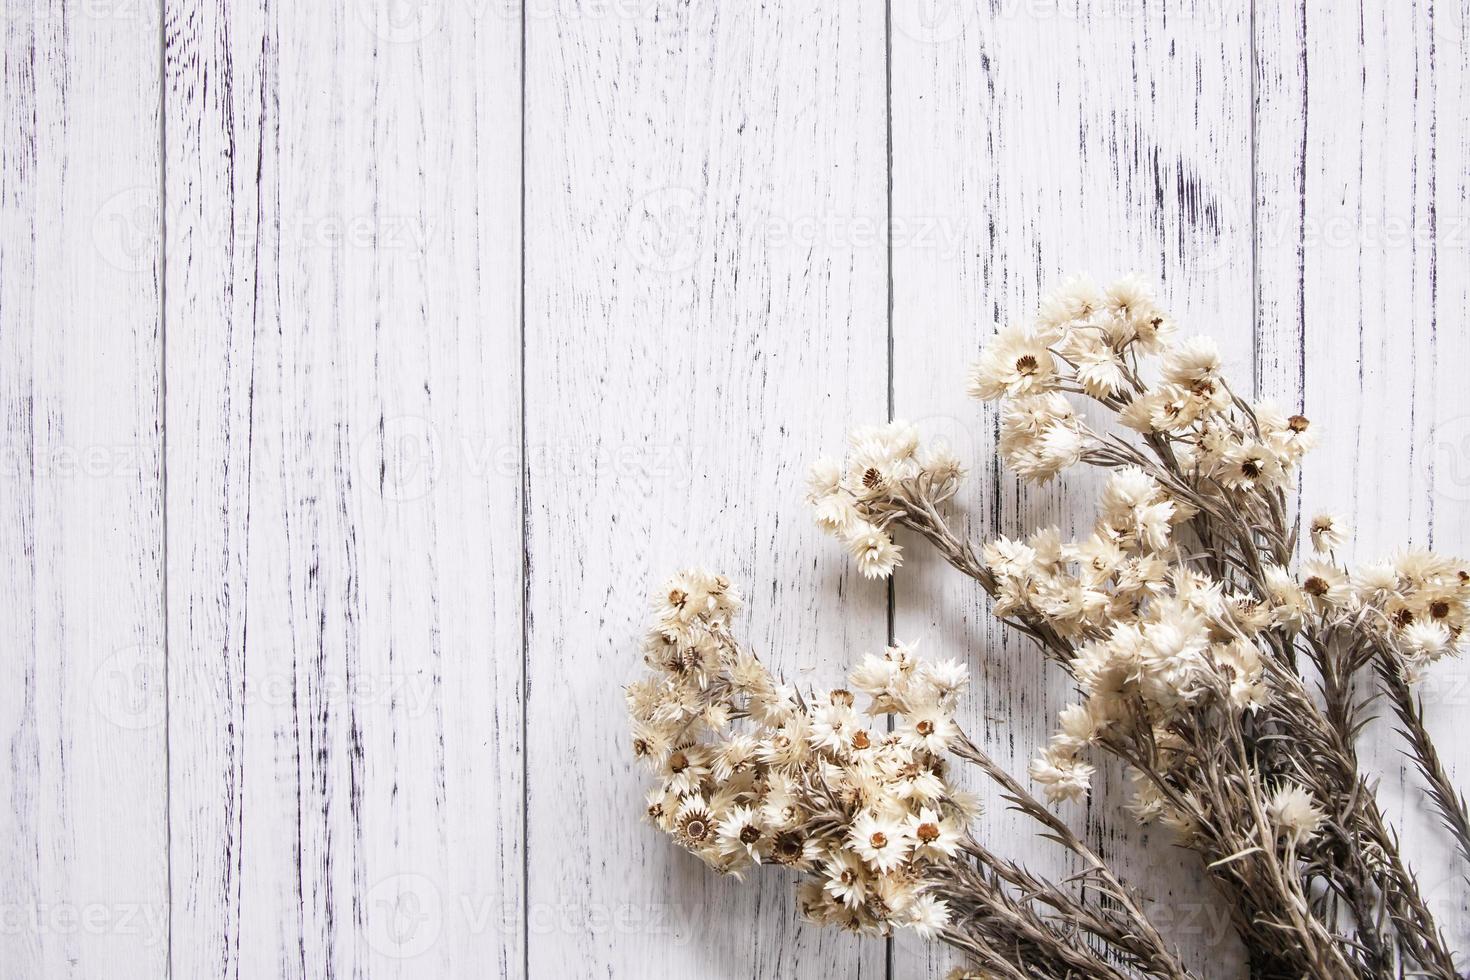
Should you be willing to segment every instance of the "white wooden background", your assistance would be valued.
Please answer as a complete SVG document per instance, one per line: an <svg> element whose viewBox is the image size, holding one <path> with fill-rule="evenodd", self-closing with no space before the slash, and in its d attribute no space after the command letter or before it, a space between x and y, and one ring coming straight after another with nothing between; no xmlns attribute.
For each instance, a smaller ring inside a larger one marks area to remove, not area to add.
<svg viewBox="0 0 1470 980"><path fill-rule="evenodd" d="M1470 18L1464 0L826 0L3 0L0 159L0 597L0 980L43 978L937 978L948 961L912 941L860 941L797 924L787 879L713 880L638 820L643 782L627 753L620 687L633 677L646 589L685 561L719 567L748 585L747 633L783 671L816 684L894 634L969 657L978 675L968 725L1019 769L1045 734L1066 687L990 626L976 591L920 559L886 588L857 578L812 527L799 497L805 463L857 422L904 416L955 442L974 464L964 503L976 535L1042 520L1086 522L1087 485L1026 492L992 458L994 418L962 396L962 370L996 320L1030 309L1045 286L1073 270L1154 275L1187 325L1222 337L1236 376L1321 421L1330 438L1309 466L1303 498L1350 514L1365 557L1407 542L1470 549ZM1239 953L1193 862L1121 816L1115 775L1090 804L1065 811L1157 897L1159 919L1207 976L1237 976ZM1370 753L1442 923L1470 953L1466 887L1390 741ZM1425 694L1458 782L1470 789L1470 668L1439 667ZM1038 870L1065 870L997 805L985 827Z"/></svg>

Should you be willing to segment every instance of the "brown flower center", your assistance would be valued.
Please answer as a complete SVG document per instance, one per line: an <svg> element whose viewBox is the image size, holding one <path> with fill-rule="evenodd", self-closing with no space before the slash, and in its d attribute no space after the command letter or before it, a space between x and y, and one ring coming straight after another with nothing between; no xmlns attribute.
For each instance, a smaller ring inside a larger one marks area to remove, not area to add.
<svg viewBox="0 0 1470 980"><path fill-rule="evenodd" d="M937 824L930 822L920 823L916 830L916 836L919 841L925 844L931 843L939 838L940 834L940 830Z"/></svg>
<svg viewBox="0 0 1470 980"><path fill-rule="evenodd" d="M668 597L669 604L676 608L682 608L688 600L688 594L682 589L675 588L670 590Z"/></svg>
<svg viewBox="0 0 1470 980"><path fill-rule="evenodd" d="M676 751L670 756L669 765L671 771L677 774L682 772L689 766L689 761L686 755L683 751Z"/></svg>
<svg viewBox="0 0 1470 980"><path fill-rule="evenodd" d="M933 734L935 730L935 726L933 721L925 719L917 723L916 730L921 736L927 737Z"/></svg>
<svg viewBox="0 0 1470 980"><path fill-rule="evenodd" d="M753 844L759 840L761 836L761 831L756 827L752 825L745 825L741 830L739 836L741 843L748 846Z"/></svg>
<svg viewBox="0 0 1470 980"><path fill-rule="evenodd" d="M1430 607L1430 612L1432 617L1436 619L1444 619L1450 614L1450 604L1446 601L1441 599L1433 601Z"/></svg>
<svg viewBox="0 0 1470 980"><path fill-rule="evenodd" d="M1329 585L1324 579L1318 576L1310 576L1303 584L1304 590L1309 594L1316 597L1323 597L1329 590Z"/></svg>
<svg viewBox="0 0 1470 980"><path fill-rule="evenodd" d="M1288 426L1290 430L1296 433L1300 433L1304 432L1309 428L1310 424L1309 420L1304 416L1298 414L1291 416L1288 420Z"/></svg>
<svg viewBox="0 0 1470 980"><path fill-rule="evenodd" d="M1033 355L1027 354L1018 358L1016 362L1016 369L1019 374L1028 375L1035 373L1039 366L1037 359Z"/></svg>
<svg viewBox="0 0 1470 980"><path fill-rule="evenodd" d="M845 689L836 689L830 692L830 700L833 705L851 707L854 702L854 697L852 693Z"/></svg>
<svg viewBox="0 0 1470 980"><path fill-rule="evenodd" d="M870 846L875 849L882 849L886 847L888 843L888 838L882 831L874 832L870 835L869 842Z"/></svg>
<svg viewBox="0 0 1470 980"><path fill-rule="evenodd" d="M1254 479L1261 474L1262 468L1259 461L1254 459L1247 459L1241 465L1241 473L1248 478Z"/></svg>
<svg viewBox="0 0 1470 980"><path fill-rule="evenodd" d="M1409 609L1401 609L1393 614L1392 619L1395 625L1401 628L1405 628L1414 622L1414 615Z"/></svg>
<svg viewBox="0 0 1470 980"><path fill-rule="evenodd" d="M882 481L882 475L876 467L869 467L864 472L862 476L862 485L868 489L873 489L881 485Z"/></svg>
<svg viewBox="0 0 1470 980"><path fill-rule="evenodd" d="M866 731L861 730L854 733L851 737L851 744L854 749L861 750L869 748L871 744L870 737Z"/></svg>
<svg viewBox="0 0 1470 980"><path fill-rule="evenodd" d="M800 857L803 849L803 842L799 835L791 832L780 836L776 841L774 851L779 860L792 861Z"/></svg>
<svg viewBox="0 0 1470 980"><path fill-rule="evenodd" d="M708 824L701 818L696 817L688 820L685 825L685 834L689 839L697 841L702 840L707 836L708 830Z"/></svg>

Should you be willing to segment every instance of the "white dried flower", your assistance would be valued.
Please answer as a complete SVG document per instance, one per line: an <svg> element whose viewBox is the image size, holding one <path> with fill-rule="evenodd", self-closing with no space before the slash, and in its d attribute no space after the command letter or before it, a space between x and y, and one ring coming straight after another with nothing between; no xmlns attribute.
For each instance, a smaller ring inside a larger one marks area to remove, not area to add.
<svg viewBox="0 0 1470 980"><path fill-rule="evenodd" d="M907 833L903 821L892 816L881 815L871 812L861 813L853 824L849 836L849 841L854 851L874 870L881 873L891 871L905 860L914 843Z"/></svg>
<svg viewBox="0 0 1470 980"><path fill-rule="evenodd" d="M1329 513L1322 513L1315 516L1310 522L1309 531L1314 550L1320 553L1326 553L1342 548L1347 539L1347 525L1339 516Z"/></svg>
<svg viewBox="0 0 1470 980"><path fill-rule="evenodd" d="M970 373L969 394L977 399L993 400L1001 397L1041 393L1050 389L1056 376L1055 358L1042 339L1024 328L1014 327L998 332L985 347Z"/></svg>
<svg viewBox="0 0 1470 980"><path fill-rule="evenodd" d="M945 901L929 895L919 895L909 907L907 924L921 939L933 939L949 922L949 908Z"/></svg>
<svg viewBox="0 0 1470 980"><path fill-rule="evenodd" d="M1044 298L1040 305L1038 320L1039 329L1044 335L1055 338L1061 336L1075 324L1087 320L1103 310L1107 300L1102 290L1086 276L1073 276Z"/></svg>
<svg viewBox="0 0 1470 980"><path fill-rule="evenodd" d="M1165 355L1162 367L1162 374L1166 382L1186 388L1193 388L1206 383L1214 384L1220 380L1222 363L1218 349L1212 338L1196 336L1182 342L1168 351Z"/></svg>
<svg viewBox="0 0 1470 980"><path fill-rule="evenodd" d="M849 551L855 560L860 571L866 578L888 578L901 561L901 549L886 532L871 524L863 522L849 529L846 539Z"/></svg>
<svg viewBox="0 0 1470 980"><path fill-rule="evenodd" d="M1032 761L1030 771L1031 778L1042 786L1048 799L1053 802L1065 800L1077 801L1086 797L1096 767L1064 752L1049 748L1043 755Z"/></svg>
<svg viewBox="0 0 1470 980"><path fill-rule="evenodd" d="M1283 782L1273 793L1267 805L1268 812L1279 833L1296 845L1311 839L1325 822L1325 813L1316 803L1315 798L1311 792L1293 782Z"/></svg>

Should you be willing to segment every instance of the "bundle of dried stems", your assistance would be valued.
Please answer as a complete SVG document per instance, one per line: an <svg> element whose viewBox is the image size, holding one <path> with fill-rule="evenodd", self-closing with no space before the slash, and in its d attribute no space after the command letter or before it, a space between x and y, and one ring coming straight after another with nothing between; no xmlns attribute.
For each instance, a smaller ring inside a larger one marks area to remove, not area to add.
<svg viewBox="0 0 1470 980"><path fill-rule="evenodd" d="M843 542L864 574L886 578L902 560L896 529L919 538L992 597L995 616L1026 635L1073 680L1082 698L1061 713L1057 734L1032 763L1030 776L1051 802L1085 797L1098 755L1121 759L1134 783L1133 815L1168 825L1223 891L1258 978L1458 977L1454 960L1358 760L1356 743L1376 699L1387 699L1446 828L1470 862L1470 819L1440 760L1411 687L1435 661L1458 653L1470 608L1470 564L1411 549L1386 562L1349 569L1336 559L1347 536L1342 520L1321 514L1307 525L1314 557L1297 562L1300 523L1290 503L1298 465L1316 438L1308 419L1243 399L1227 384L1215 346L1203 337L1180 342L1147 286L1132 277L1103 288L1075 279L1046 300L1035 318L990 339L971 375L971 394L1000 402L1000 455L1022 478L1043 482L1078 464L1108 471L1091 535L1067 542L1055 527L975 546L944 515L963 478L961 462L902 422L855 431L846 461L815 464L809 494L820 524ZM723 872L770 860L809 872L802 907L813 918L876 931L907 925L968 951L984 976L1190 976L1145 914L1143 904L1071 830L960 732L951 716L963 673L956 663L926 664L902 646L862 664L850 684L873 697L865 719L844 689L810 702L774 680L728 634L731 593L723 578L687 572L662 591L647 659L655 674L629 690L639 750L663 776L649 807L654 820ZM977 765L1020 811L1088 868L1080 881L1038 880L979 841L966 827L975 806L946 780L946 754ZM891 734L865 720L887 712L900 719Z"/></svg>

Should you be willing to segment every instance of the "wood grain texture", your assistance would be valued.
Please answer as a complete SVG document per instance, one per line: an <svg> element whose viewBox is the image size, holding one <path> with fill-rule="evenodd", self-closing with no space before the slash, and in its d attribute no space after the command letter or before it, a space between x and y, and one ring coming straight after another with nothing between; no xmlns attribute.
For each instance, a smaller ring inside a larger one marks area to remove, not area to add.
<svg viewBox="0 0 1470 980"><path fill-rule="evenodd" d="M797 923L792 880L767 873L740 883L715 878L639 818L647 775L630 759L621 685L637 677L650 590L685 563L720 569L751 589L742 632L773 666L801 685L832 683L862 651L880 649L886 637L885 587L857 580L813 526L801 500L807 461L824 447L837 452L851 418L884 414L887 395L885 244L872 226L885 216L884 9L864 3L558 5L554 14L527 21L526 345L530 615L527 725L529 977L874 978L885 975L885 945Z"/></svg>
<svg viewBox="0 0 1470 980"><path fill-rule="evenodd" d="M994 460L995 415L963 397L963 370L991 330L1071 271L1152 275L1186 329L1221 337L1232 375L1323 423L1325 442L1308 464L1303 505L1345 513L1367 558L1407 541L1464 554L1470 544L1470 164L1470 13L1458 0L1281 3L789 0L754 6L648 0L165 0L10 0L0 18L0 406L4 406L0 584L8 601L0 700L9 763L0 767L0 978L652 977L913 980L942 976L951 959L912 940L863 941L797 923L790 877L718 881L640 820L644 775L630 761L620 686L634 677L648 590L684 563L723 569L751 591L743 632L789 680L820 687L893 634L976 667L966 726L1020 773L1070 694L1025 645L995 630L979 594L912 548L891 594L856 576L801 503L804 467L858 423L905 416L972 460L966 522L975 537L1051 522L1085 528L1096 483L1076 476L1045 490L1024 489ZM1160 924L1207 977L1240 976L1239 952L1196 864L1123 816L1124 782L1112 772L1089 805L1064 810L1155 899ZM1383 724L1366 753L1452 945L1470 955L1470 891ZM1453 727L1470 703L1470 666L1440 665L1422 691L1456 783L1470 786L1470 751ZM1070 867L993 798L983 829L1036 871Z"/></svg>
<svg viewBox="0 0 1470 980"><path fill-rule="evenodd" d="M971 537L981 539L1050 524L1084 535L1092 524L1096 476L1073 472L1044 490L1024 486L995 458L996 411L965 398L964 371L996 326L1031 315L1043 293L1071 274L1086 272L1102 281L1135 270L1158 282L1164 301L1189 331L1215 334L1237 376L1251 375L1250 13L1206 2L1169 5L1115 4L942 3L895 10L892 59L894 253L894 413L949 441L974 467L958 502L967 506ZM1034 646L989 622L984 594L938 562L913 561L897 578L897 633L950 655L968 656L977 678L963 723L1019 776L1051 734L1057 709L1075 697L1063 675L1044 666ZM1116 767L1104 767L1091 803L1061 808L1154 902L1159 926L1191 962L1226 976L1239 956L1224 910L1195 862L1171 847L1164 834L1139 828L1120 808L1129 791ZM1007 852L1040 871L1065 875L1072 867L985 787L990 809L981 826ZM894 978L942 976L951 957L910 939L900 939ZM917 235L927 225L938 231L931 240Z"/></svg>
<svg viewBox="0 0 1470 980"><path fill-rule="evenodd" d="M1323 424L1323 444L1308 458L1302 492L1304 514L1327 510L1346 515L1356 530L1349 560L1375 561L1410 543L1464 556L1470 549L1470 399L1462 374L1470 355L1470 78L1466 10L1460 2L1366 3L1348 14L1332 3L1298 2L1265 9L1257 22L1260 172L1257 227L1262 388ZM1404 838L1404 845L1453 949L1470 958L1470 890L1391 725L1385 721L1370 727L1362 742L1365 765L1381 776L1378 797ZM1421 688L1426 716L1456 785L1470 781L1470 743L1454 736L1470 700L1470 667L1459 658L1433 667Z"/></svg>
<svg viewBox="0 0 1470 980"><path fill-rule="evenodd" d="M4 35L0 87L0 357L0 586L5 612L0 654L0 726L6 762L0 765L0 977L153 979L166 972L168 930L163 681L159 212L155 3L86 11L58 2L7 2L0 23Z"/></svg>
<svg viewBox="0 0 1470 980"><path fill-rule="evenodd" d="M521 524L519 510L519 18L462 5L324 4L176 0L167 7L169 569L174 977L447 976L472 964L476 976L520 976Z"/></svg>

